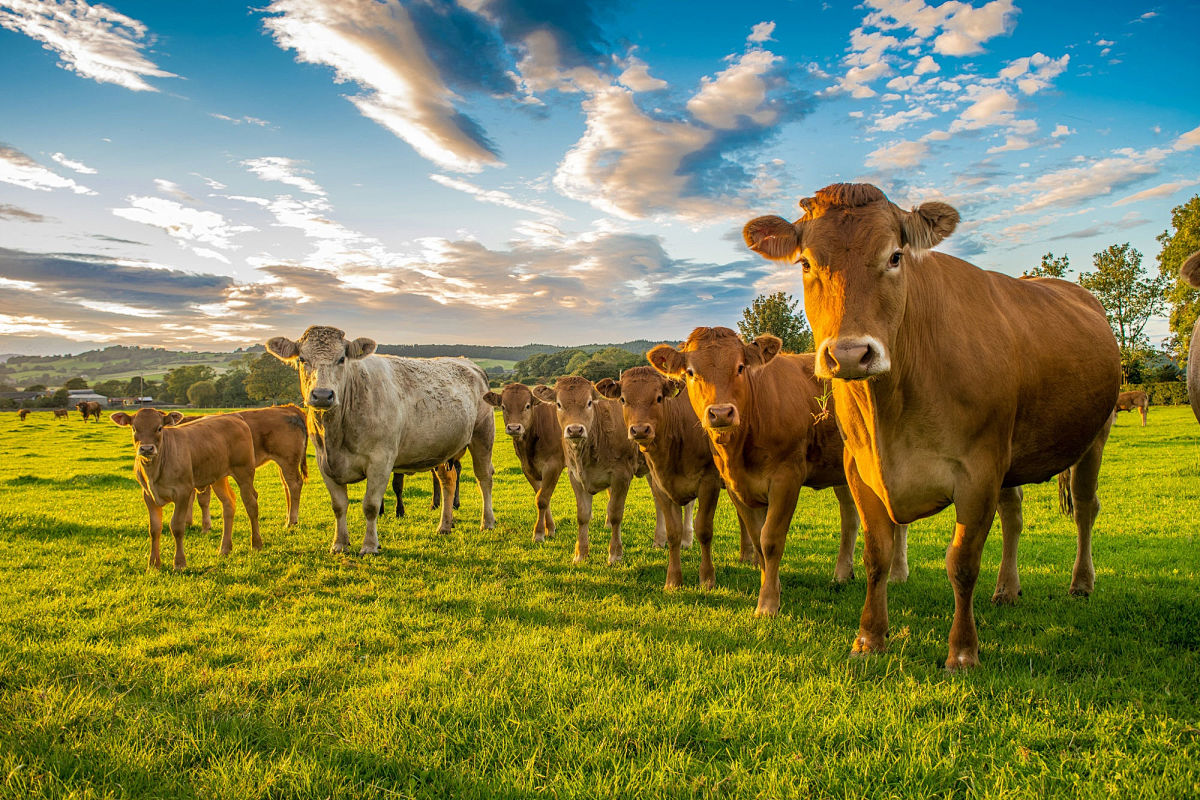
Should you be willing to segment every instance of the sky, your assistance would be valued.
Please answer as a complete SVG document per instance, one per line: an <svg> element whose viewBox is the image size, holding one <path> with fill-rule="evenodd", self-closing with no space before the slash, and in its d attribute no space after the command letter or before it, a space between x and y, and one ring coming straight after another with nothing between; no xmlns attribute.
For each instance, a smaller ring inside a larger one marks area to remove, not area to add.
<svg viewBox="0 0 1200 800"><path fill-rule="evenodd" d="M646 339L678 342L696 325L734 325L756 294L783 290L802 297L799 275L747 251L739 230L761 213L798 217L797 200L835 181L874 182L904 209L936 198L955 205L964 222L939 248L986 268L1018 276L1051 251L1082 271L1109 244L1131 242L1153 272L1172 208L1200 191L1200 89L1194 38L1200 6L1189 0L1148 4L1018 0L729 3L518 0L307 0L172 2L0 1L0 353L61 353L114 344L225 351L324 323L386 343L575 344ZM1168 333L1164 319L1148 329L1153 343Z"/></svg>

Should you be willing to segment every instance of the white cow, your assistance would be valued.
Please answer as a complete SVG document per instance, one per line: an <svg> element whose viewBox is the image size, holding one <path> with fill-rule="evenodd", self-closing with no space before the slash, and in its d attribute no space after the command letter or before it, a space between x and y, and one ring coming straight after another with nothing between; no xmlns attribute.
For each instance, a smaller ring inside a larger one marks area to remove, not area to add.
<svg viewBox="0 0 1200 800"><path fill-rule="evenodd" d="M1200 318L1194 325L1189 352L1186 377L1189 401L1195 416L1200 422ZM1193 287L1200 288L1200 250L1188 256L1181 268L1181 279Z"/></svg>
<svg viewBox="0 0 1200 800"><path fill-rule="evenodd" d="M337 525L331 551L342 552L348 544L346 485L367 480L362 506L366 524L361 554L379 553L376 524L385 491L392 472L410 473L436 469L445 497L454 497L456 474L445 465L469 451L483 500L482 529L494 528L492 493L494 422L492 408L482 399L489 389L486 374L466 358L418 359L373 354L377 343L366 337L347 342L343 331L329 326L310 326L296 342L280 336L266 342L268 352L297 368L307 409L307 425L315 447L318 465L330 494ZM449 533L453 523L453 504L444 502L439 533Z"/></svg>

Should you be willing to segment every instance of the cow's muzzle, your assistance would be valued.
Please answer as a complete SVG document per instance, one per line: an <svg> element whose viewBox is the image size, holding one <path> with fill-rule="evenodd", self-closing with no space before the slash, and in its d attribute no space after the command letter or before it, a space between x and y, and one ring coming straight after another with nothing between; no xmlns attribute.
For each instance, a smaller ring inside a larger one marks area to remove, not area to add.
<svg viewBox="0 0 1200 800"><path fill-rule="evenodd" d="M315 388L311 390L308 400L308 405L316 408L327 409L332 407L335 403L335 394L332 389L322 388Z"/></svg>
<svg viewBox="0 0 1200 800"><path fill-rule="evenodd" d="M633 424L629 426L628 435L630 439L639 442L646 443L652 441L656 435L653 426L647 422L640 424Z"/></svg>
<svg viewBox="0 0 1200 800"><path fill-rule="evenodd" d="M524 427L520 424L506 424L505 428L505 432L509 435L515 438L519 438L523 436L524 432Z"/></svg>
<svg viewBox="0 0 1200 800"><path fill-rule="evenodd" d="M859 380L886 373L890 368L890 360L883 345L875 337L862 336L825 339L819 348L816 359L815 372L817 377L847 380Z"/></svg>
<svg viewBox="0 0 1200 800"><path fill-rule="evenodd" d="M585 426L581 424L574 424L564 427L564 438L574 440L578 440L585 439L587 435L587 430Z"/></svg>
<svg viewBox="0 0 1200 800"><path fill-rule="evenodd" d="M153 458L157 452L157 447L154 445L140 445L138 448L138 456L145 458Z"/></svg>
<svg viewBox="0 0 1200 800"><path fill-rule="evenodd" d="M740 417L736 405L730 403L709 405L706 409L704 423L707 428L720 429L736 427L740 422Z"/></svg>

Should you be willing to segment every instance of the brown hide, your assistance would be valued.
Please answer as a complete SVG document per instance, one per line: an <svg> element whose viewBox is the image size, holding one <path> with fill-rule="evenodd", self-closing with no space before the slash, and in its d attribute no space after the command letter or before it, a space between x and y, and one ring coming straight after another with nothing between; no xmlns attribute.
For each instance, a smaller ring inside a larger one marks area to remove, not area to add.
<svg viewBox="0 0 1200 800"><path fill-rule="evenodd" d="M75 405L85 423L89 417L94 417L96 423L100 421L101 406L99 402L93 401L81 401Z"/></svg>
<svg viewBox="0 0 1200 800"><path fill-rule="evenodd" d="M500 395L489 391L484 397L486 402L501 409L506 432L511 438L524 475L535 493L535 501L538 511L532 540L539 542L554 535L556 526L550 506L553 494L565 464L562 429L559 425L554 405L541 402L524 384L511 383L502 388Z"/></svg>
<svg viewBox="0 0 1200 800"><path fill-rule="evenodd" d="M1140 414L1142 427L1146 427L1147 414L1149 403L1148 396L1144 391L1134 390L1135 391L1122 392L1118 397L1115 409L1116 412L1130 411L1136 408Z"/></svg>

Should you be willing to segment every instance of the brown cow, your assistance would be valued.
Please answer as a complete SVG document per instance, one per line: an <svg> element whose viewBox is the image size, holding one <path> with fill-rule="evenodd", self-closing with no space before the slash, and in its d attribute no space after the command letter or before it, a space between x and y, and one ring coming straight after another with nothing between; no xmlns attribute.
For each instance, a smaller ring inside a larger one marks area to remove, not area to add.
<svg viewBox="0 0 1200 800"><path fill-rule="evenodd" d="M559 379L553 388L541 385L534 388L533 394L544 402L555 404L558 423L562 430L566 467L576 499L578 531L574 562L585 562L589 552L589 525L591 520L593 495L607 489L609 494L606 517L611 532L608 564L614 564L623 558L623 545L620 532L626 496L633 478L648 475L647 465L639 450L626 436L619 404L602 396L587 379L579 376L568 376ZM656 501L657 520L662 524L662 514Z"/></svg>
<svg viewBox="0 0 1200 800"><path fill-rule="evenodd" d="M730 328L696 328L680 349L661 344L646 354L652 365L666 376L686 382L691 403L710 440L718 469L756 545L761 573L760 593L756 613L774 615L780 608L779 568L787 535L801 487L834 488L841 514L841 542L834 579L842 583L852 578L853 551L859 522L843 471L842 445L835 420L821 407L824 392L813 374L813 354L780 354L781 339L766 334L746 345ZM907 579L906 528L896 530L897 546L891 576L896 580Z"/></svg>
<svg viewBox="0 0 1200 800"><path fill-rule="evenodd" d="M149 563L151 567L160 567L159 550L163 508L170 503L174 504L170 527L175 543L174 567L179 570L186 566L183 541L196 492L210 486L215 487L222 504L224 529L220 552L223 556L231 551L234 502L227 478L232 475L238 485L243 505L250 520L253 546L257 551L263 547L259 532L257 494L254 488L255 457L253 436L246 422L239 415L228 414L216 415L180 425L183 415L178 412L166 414L151 408L144 408L131 415L121 411L109 417L115 425L131 427L135 453L135 475L143 490L143 498L149 513L151 545Z"/></svg>
<svg viewBox="0 0 1200 800"><path fill-rule="evenodd" d="M526 385L511 382L498 393L490 391L484 395L484 400L493 406L501 409L506 432L511 438L524 475L535 493L537 516L532 541L541 542L546 538L554 536L556 526L551 507L551 499L566 463L563 444L563 435L554 406L538 399Z"/></svg>
<svg viewBox="0 0 1200 800"><path fill-rule="evenodd" d="M1198 319L1193 328L1186 373L1189 401L1195 416L1200 422L1200 319ZM1181 268L1180 278L1193 287L1200 288L1200 251L1196 251L1186 258Z"/></svg>
<svg viewBox="0 0 1200 800"><path fill-rule="evenodd" d="M89 416L93 416L97 424L100 420L101 406L99 402L93 401L81 401L76 404L76 409L80 412L84 422L88 420Z"/></svg>
<svg viewBox="0 0 1200 800"><path fill-rule="evenodd" d="M287 509L287 526L297 525L301 493L308 476L307 459L308 436L304 411L295 405L287 405L247 410L220 415L185 417L182 421L187 424L217 416L238 416L247 423L252 433L255 455L255 468L260 467L269 461L276 463L283 486ZM211 525L210 508L211 492L206 489L198 493L197 497L202 513L202 531L207 532Z"/></svg>
<svg viewBox="0 0 1200 800"><path fill-rule="evenodd" d="M69 411L64 408L57 408L52 410L54 415L58 419L65 421L69 416Z"/></svg>
<svg viewBox="0 0 1200 800"><path fill-rule="evenodd" d="M1136 391L1122 392L1118 397L1115 412L1129 411L1135 408L1139 410L1141 418L1141 426L1145 427L1149 403L1147 394L1143 391Z"/></svg>
<svg viewBox="0 0 1200 800"><path fill-rule="evenodd" d="M666 378L650 367L634 367L623 372L618 382L608 378L597 383L597 391L611 399L619 399L629 438L637 444L646 459L652 479L651 486L665 517L667 544L670 552L665 587L671 590L682 585L681 547L685 545L684 508L695 500L694 532L701 545L700 585L705 588L715 588L715 571L711 556L714 514L723 482L714 460L712 451L683 384ZM740 517L742 561L755 563L754 546Z"/></svg>
<svg viewBox="0 0 1200 800"><path fill-rule="evenodd" d="M21 421L25 421L27 416L31 413L29 409L19 409L18 415Z"/></svg>
<svg viewBox="0 0 1200 800"><path fill-rule="evenodd" d="M766 257L796 264L803 274L805 309L818 343L817 375L832 378L835 412L845 439L847 479L866 527L867 596L853 653L883 651L888 633L886 574L895 524L913 522L954 504L956 524L946 563L956 599L946 668L964 668L978 664L978 640L972 604L984 542L1001 500L1023 484L1045 481L1072 466L1071 488L1078 539L1071 594L1090 594L1094 584L1090 534L1098 511L1097 478L1121 378L1119 351L1101 305L1077 284L1051 278L1020 280L929 250L956 229L960 215L946 203L928 202L907 213L891 203L877 187L860 184L835 184L800 202L806 216L794 223L778 217L759 217L744 226L746 244ZM1001 583L1015 579L1015 536L1009 576L1001 570Z"/></svg>

